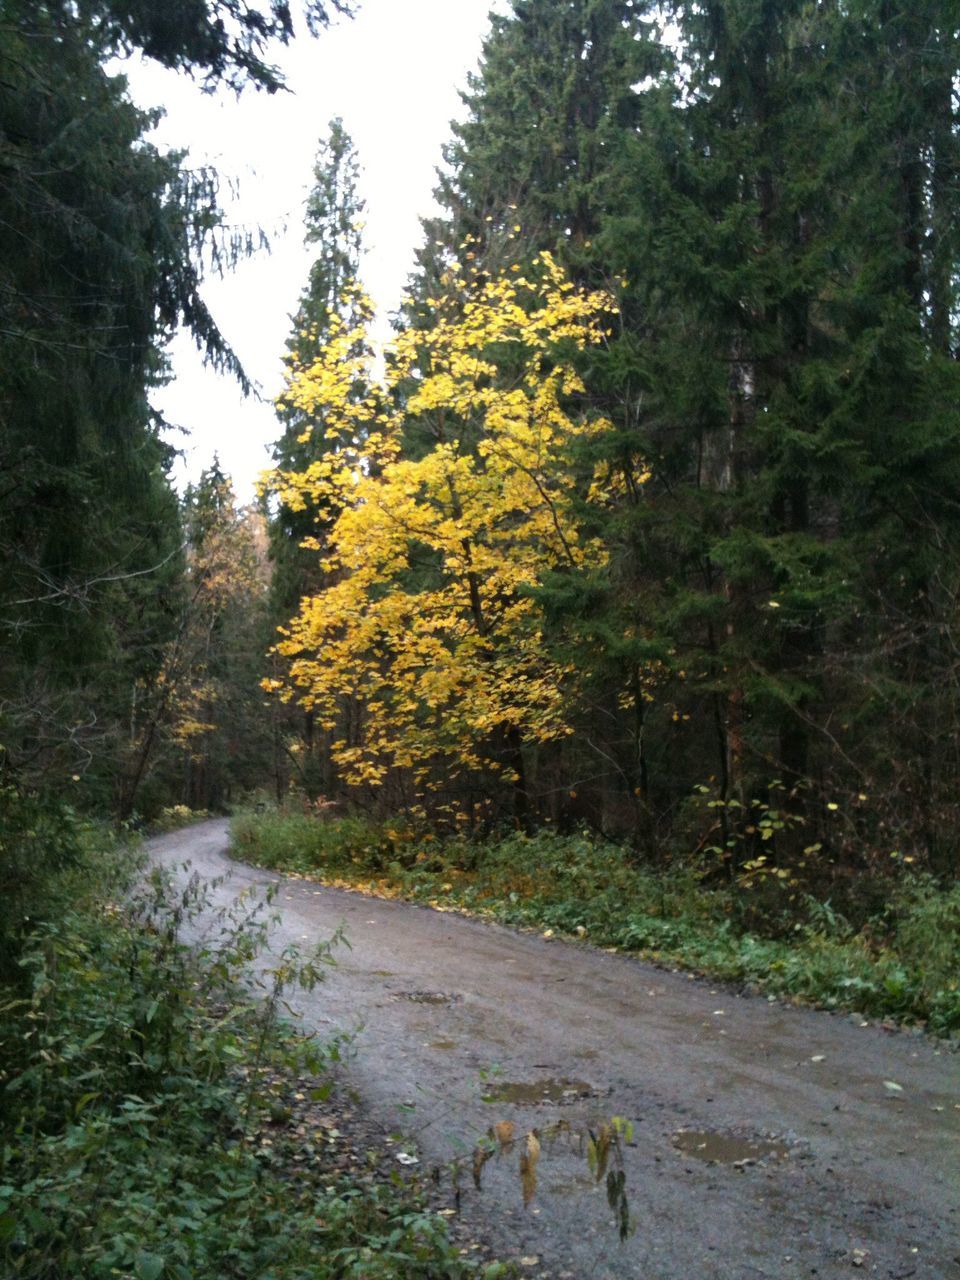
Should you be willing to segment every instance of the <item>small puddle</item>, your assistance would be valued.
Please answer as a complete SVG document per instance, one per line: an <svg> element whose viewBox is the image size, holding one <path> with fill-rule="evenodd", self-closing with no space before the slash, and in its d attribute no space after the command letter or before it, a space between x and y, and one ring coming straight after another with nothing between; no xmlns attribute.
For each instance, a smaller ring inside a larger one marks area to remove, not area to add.
<svg viewBox="0 0 960 1280"><path fill-rule="evenodd" d="M674 1134L672 1139L674 1147L681 1153L704 1161L732 1165L746 1165L769 1159L784 1159L789 1156L791 1147L783 1140L761 1137L747 1137L711 1130L681 1130Z"/></svg>
<svg viewBox="0 0 960 1280"><path fill-rule="evenodd" d="M569 1104L594 1093L593 1087L582 1081L548 1077L537 1081L529 1082L506 1082L494 1083L482 1096L482 1101L489 1103L496 1102L512 1103L516 1105Z"/></svg>
<svg viewBox="0 0 960 1280"><path fill-rule="evenodd" d="M459 994L427 991L394 992L397 999L404 999L415 1003L433 1005L446 1005L460 1003L463 997Z"/></svg>
<svg viewBox="0 0 960 1280"><path fill-rule="evenodd" d="M596 1191L598 1185L595 1179L585 1175L573 1177L570 1181L552 1183L546 1189L550 1194L561 1197L568 1196L577 1196Z"/></svg>

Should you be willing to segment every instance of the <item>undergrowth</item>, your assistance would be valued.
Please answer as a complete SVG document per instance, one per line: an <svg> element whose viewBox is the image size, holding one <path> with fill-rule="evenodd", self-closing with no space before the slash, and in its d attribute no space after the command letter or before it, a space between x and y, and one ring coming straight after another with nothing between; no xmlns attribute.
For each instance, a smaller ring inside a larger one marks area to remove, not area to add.
<svg viewBox="0 0 960 1280"><path fill-rule="evenodd" d="M442 843L430 835L403 830L398 823L380 826L358 818L326 819L293 809L240 814L232 825L235 855L257 864L363 890L486 915L505 923L583 938L598 946L623 948L669 966L681 967L777 996L924 1026L940 1035L960 1034L960 885L946 891L929 878L914 875L895 882L882 910L855 927L828 903L808 899L792 912L792 923L765 936L756 927L755 897L750 887L709 885L695 865L657 872L639 865L627 850L587 835L514 835L482 845L459 840Z"/></svg>
<svg viewBox="0 0 960 1280"><path fill-rule="evenodd" d="M408 1187L352 1185L319 1168L293 1167L293 1142L275 1124L276 1080L322 1081L340 1047L304 1036L282 1016L288 988L313 986L330 956L328 946L307 957L291 952L257 969L269 919L269 904L245 900L222 916L216 940L188 947L198 916L208 908L205 887L196 880L178 891L157 871L146 882L133 879L130 849L86 856L61 886L58 915L34 926L19 952L23 983L0 994L0 1274L13 1280L97 1280L120 1276L141 1280L330 1280L334 1277L461 1277L470 1273L446 1238L441 1220L425 1210ZM245 981L252 961L259 978Z"/></svg>

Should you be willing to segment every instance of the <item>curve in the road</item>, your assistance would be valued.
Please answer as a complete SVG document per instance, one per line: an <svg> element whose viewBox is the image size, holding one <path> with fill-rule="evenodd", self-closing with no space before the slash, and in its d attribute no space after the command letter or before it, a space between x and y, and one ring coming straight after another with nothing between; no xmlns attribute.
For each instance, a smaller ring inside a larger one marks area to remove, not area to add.
<svg viewBox="0 0 960 1280"><path fill-rule="evenodd" d="M368 1106L385 1120L414 1134L425 1159L442 1162L468 1151L495 1120L546 1132L560 1119L579 1133L616 1114L632 1121L633 1139L626 1151L626 1183L637 1230L620 1245L603 1190L590 1179L576 1141L544 1143L537 1199L522 1208L514 1158L489 1162L482 1193L467 1196L464 1210L500 1249L529 1260L531 1275L689 1280L828 1278L859 1274L919 1280L960 1280L960 1056L923 1037L891 1033L853 1019L746 997L632 959L399 902L380 900L262 871L229 860L227 823L214 821L152 840L150 856L181 876L185 860L204 877L228 876L216 894L222 900L248 885L278 884L276 946L321 940L343 925L350 943L328 980L302 1006L308 1024L362 1028L351 1076Z"/></svg>

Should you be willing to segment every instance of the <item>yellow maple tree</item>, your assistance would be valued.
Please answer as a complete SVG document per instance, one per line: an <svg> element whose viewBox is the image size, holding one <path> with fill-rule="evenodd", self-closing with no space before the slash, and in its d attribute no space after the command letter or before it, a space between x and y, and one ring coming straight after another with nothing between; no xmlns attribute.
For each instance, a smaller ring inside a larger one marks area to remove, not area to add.
<svg viewBox="0 0 960 1280"><path fill-rule="evenodd" d="M572 441L609 429L609 422L584 411L573 355L606 337L614 305L608 293L576 289L549 255L542 254L525 274L491 280L451 268L432 307L432 326L401 331L388 357L386 379L378 384L364 328L335 323L328 342L311 363L291 362L282 401L305 411L322 437L313 462L301 472L272 472L264 484L292 509L323 509L325 534L313 544L324 559L325 585L283 630L276 650L288 660L287 676L263 682L284 699L296 698L335 734L345 698L362 709L360 732L334 738L331 753L346 783L380 784L392 768L410 769L421 786L435 765L490 771L517 780L523 744L548 742L566 736L565 687L572 672L544 649L541 610L532 590L548 572L602 564L603 546L586 536L575 512L591 477L578 478L568 455Z"/></svg>

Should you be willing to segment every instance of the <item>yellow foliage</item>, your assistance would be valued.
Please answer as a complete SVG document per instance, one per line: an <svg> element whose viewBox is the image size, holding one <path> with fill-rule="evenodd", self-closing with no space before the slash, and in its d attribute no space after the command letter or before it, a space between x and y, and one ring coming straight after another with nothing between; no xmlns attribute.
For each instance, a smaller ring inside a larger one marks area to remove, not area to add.
<svg viewBox="0 0 960 1280"><path fill-rule="evenodd" d="M433 300L433 328L402 331L388 359L386 383L377 386L365 331L335 324L329 342L310 365L291 360L282 400L321 424L323 451L301 472L273 472L263 483L293 510L322 509L330 526L322 550L327 584L282 631L276 650L290 661L280 697L298 699L326 728L334 728L346 696L364 709L359 739L335 741L332 754L348 783L380 785L392 766L408 768L423 780L428 762L441 756L465 768L498 768L508 780L512 771L496 760L506 740L542 743L568 735L564 692L573 673L544 650L540 608L530 591L552 570L600 566L606 556L601 544L585 535L576 513L576 478L566 456L571 442L609 429L607 421L575 410L583 386L570 360L574 353L603 342L614 307L608 294L574 289L548 254L542 254L524 278L469 279L457 268L447 274L443 296ZM589 500L603 491L598 475Z"/></svg>

